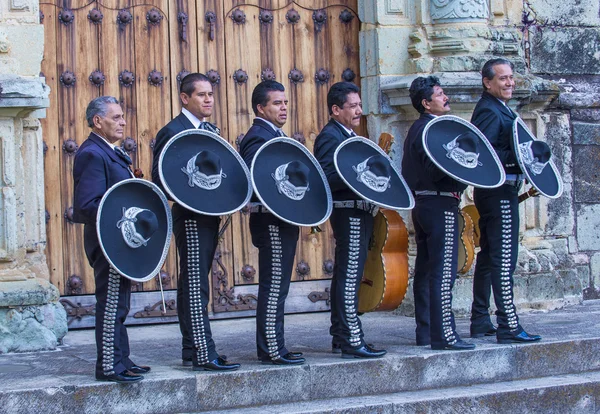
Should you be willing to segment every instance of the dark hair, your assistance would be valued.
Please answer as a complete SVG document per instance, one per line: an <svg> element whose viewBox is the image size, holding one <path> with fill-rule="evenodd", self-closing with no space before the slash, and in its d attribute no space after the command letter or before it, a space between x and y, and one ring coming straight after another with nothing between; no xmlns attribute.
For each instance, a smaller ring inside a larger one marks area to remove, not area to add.
<svg viewBox="0 0 600 414"><path fill-rule="evenodd" d="M411 84L409 91L409 94L413 107L421 114L425 112L425 109L422 104L423 99L430 101L434 92L434 86L441 86L438 78L431 75L426 77L419 77L415 78Z"/></svg>
<svg viewBox="0 0 600 414"><path fill-rule="evenodd" d="M181 81L180 88L180 92L184 93L189 96L191 96L195 89L195 82L206 82L210 83L210 79L205 75L201 73L190 73L184 77Z"/></svg>
<svg viewBox="0 0 600 414"><path fill-rule="evenodd" d="M343 107L347 100L347 96L352 93L359 93L360 91L359 87L353 83L349 82L339 82L332 85L328 92L327 97L327 105L330 115L333 115L332 108L335 104L336 105L341 108Z"/></svg>
<svg viewBox="0 0 600 414"><path fill-rule="evenodd" d="M514 70L514 64L510 61L504 58L495 58L487 61L484 65L481 72L482 74L482 85L485 91L487 88L483 82L483 78L487 78L488 80L492 80L495 75L494 67L498 65L506 65L510 66L511 70Z"/></svg>
<svg viewBox="0 0 600 414"><path fill-rule="evenodd" d="M258 116L258 112L257 105L266 106L269 99L268 93L276 91L285 92L285 87L281 83L271 80L267 80L262 82L261 82L254 88L251 99L252 108L254 112L254 114Z"/></svg>
<svg viewBox="0 0 600 414"><path fill-rule="evenodd" d="M101 96L92 100L88 105L86 111L86 119L89 127L93 129L94 125L93 120L94 116L98 115L104 118L107 113L109 104L119 104L118 100L114 97L110 96Z"/></svg>

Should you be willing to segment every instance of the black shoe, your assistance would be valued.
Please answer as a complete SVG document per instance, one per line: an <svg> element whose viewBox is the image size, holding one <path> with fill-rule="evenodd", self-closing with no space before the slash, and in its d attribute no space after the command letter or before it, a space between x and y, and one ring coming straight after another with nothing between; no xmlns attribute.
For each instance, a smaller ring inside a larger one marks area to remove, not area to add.
<svg viewBox="0 0 600 414"><path fill-rule="evenodd" d="M471 343L466 342L461 339L459 339L453 344L448 344L441 346L435 346L433 345L431 346L432 350L457 350L455 351L470 350L475 349L476 345Z"/></svg>
<svg viewBox="0 0 600 414"><path fill-rule="evenodd" d="M151 371L151 367L147 366L143 366L133 365L132 367L127 370L135 374L145 374Z"/></svg>
<svg viewBox="0 0 600 414"><path fill-rule="evenodd" d="M542 339L540 335L531 335L523 330L519 334L507 337L497 337L497 342L501 344L520 343L527 343L539 341Z"/></svg>
<svg viewBox="0 0 600 414"><path fill-rule="evenodd" d="M367 344L359 348L353 348L341 351L342 358L378 358L383 356L388 352L385 350L376 350Z"/></svg>
<svg viewBox="0 0 600 414"><path fill-rule="evenodd" d="M292 352L288 352L288 353L282 356L276 357L278 358L263 359L260 361L264 364L285 365L300 365L305 362L305 358L299 357L294 356Z"/></svg>
<svg viewBox="0 0 600 414"><path fill-rule="evenodd" d="M332 344L332 348L331 352L335 354L341 354L342 352L342 350L341 345L333 343ZM373 348L373 344L366 344L371 348Z"/></svg>
<svg viewBox="0 0 600 414"><path fill-rule="evenodd" d="M229 363L224 359L222 357L218 357L217 359L201 365L194 365L193 368L194 371L199 371L203 370L210 371L232 371L236 370L240 368L240 364L236 363Z"/></svg>
<svg viewBox="0 0 600 414"><path fill-rule="evenodd" d="M472 326L470 330L471 338L480 338L486 336L495 336L497 332L497 328L492 325L491 327L480 329L474 329Z"/></svg>
<svg viewBox="0 0 600 414"><path fill-rule="evenodd" d="M296 358L299 358L303 356L303 353L301 352L295 352L291 351L286 355L289 355Z"/></svg>
<svg viewBox="0 0 600 414"><path fill-rule="evenodd" d="M143 376L135 374L129 371L125 371L119 374L106 375L102 374L96 374L96 380L101 381L107 381L119 383L123 384L127 384L137 382L143 380L144 378Z"/></svg>

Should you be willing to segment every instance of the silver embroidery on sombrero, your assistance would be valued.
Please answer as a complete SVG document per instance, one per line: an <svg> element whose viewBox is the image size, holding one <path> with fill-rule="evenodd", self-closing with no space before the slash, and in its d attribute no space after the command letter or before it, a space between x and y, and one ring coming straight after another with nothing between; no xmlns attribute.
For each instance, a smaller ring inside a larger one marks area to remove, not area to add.
<svg viewBox="0 0 600 414"><path fill-rule="evenodd" d="M220 186L223 178L228 178L221 168L220 173L211 175L207 175L199 171L198 167L196 165L196 159L200 153L198 153L188 161L186 168L181 167L181 171L185 173L188 177L188 185L193 188L195 186L199 187L205 190L214 190Z"/></svg>
<svg viewBox="0 0 600 414"><path fill-rule="evenodd" d="M543 163L541 161L540 163L538 158L534 156L532 148L533 141L534 140L522 143L519 144L519 149L523 163L528 167L533 175L537 175L541 174L544 168L548 162Z"/></svg>
<svg viewBox="0 0 600 414"><path fill-rule="evenodd" d="M373 157L369 157L362 162L355 166L352 166L353 170L357 173L357 180L365 185L370 189L374 191L382 193L391 187L390 180L390 176L378 176L373 173L368 166L368 161Z"/></svg>
<svg viewBox="0 0 600 414"><path fill-rule="evenodd" d="M127 208L123 207L123 217L116 223L117 227L121 229L122 235L125 242L130 248L138 248L142 246L146 246L150 238L146 239L136 230L135 224L137 220L136 216L141 212L148 211L145 209L134 207Z"/></svg>
<svg viewBox="0 0 600 414"><path fill-rule="evenodd" d="M472 169L478 166L482 166L482 162L478 161L479 153L471 152L466 151L462 149L457 141L460 135L453 140L446 144L442 145L447 152L447 158L451 159L460 165L466 168Z"/></svg>
<svg viewBox="0 0 600 414"><path fill-rule="evenodd" d="M308 190L309 192L309 186L296 186L289 181L289 177L286 173L286 169L290 163L288 163L279 166L271 175L275 182L279 193L284 195L290 199L297 201L302 200Z"/></svg>

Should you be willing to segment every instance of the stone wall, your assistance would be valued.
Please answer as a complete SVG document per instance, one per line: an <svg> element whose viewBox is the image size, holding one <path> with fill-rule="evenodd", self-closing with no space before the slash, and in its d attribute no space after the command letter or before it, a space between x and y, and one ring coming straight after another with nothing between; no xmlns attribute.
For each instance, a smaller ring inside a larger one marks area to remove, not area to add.
<svg viewBox="0 0 600 414"><path fill-rule="evenodd" d="M564 182L564 195L555 201L537 197L522 204L521 211L521 243L515 281L515 300L521 309L552 309L581 301L583 297L598 297L600 290L600 216L598 174L600 163L600 87L593 85L600 73L599 30L599 1L566 0L559 3L551 0L377 0L359 1L361 22L361 77L364 109L367 115L369 135L375 139L382 132L391 132L396 138L391 157L400 163L403 141L409 127L418 116L408 97L408 89L415 76L433 74L440 77L443 88L451 99L452 114L469 119L482 91L480 69L487 59L502 56L516 63L517 86L511 106L526 122L539 139L545 140L551 147ZM459 313L470 311L472 271L457 281L454 308ZM412 313L412 299L409 295L399 311ZM411 236L411 272L415 250ZM462 203L473 203L467 190ZM412 225L408 214L403 214L410 230Z"/></svg>
<svg viewBox="0 0 600 414"><path fill-rule="evenodd" d="M39 77L41 60L43 56L43 28L39 23L39 8L37 0L8 0L0 3L0 353L19 351L30 351L55 348L67 331L66 314L63 307L58 303L59 295L57 288L48 282L49 275L44 252L46 241L44 196L43 144L39 119L45 116L45 109L49 104L48 98L49 90L43 79Z"/></svg>

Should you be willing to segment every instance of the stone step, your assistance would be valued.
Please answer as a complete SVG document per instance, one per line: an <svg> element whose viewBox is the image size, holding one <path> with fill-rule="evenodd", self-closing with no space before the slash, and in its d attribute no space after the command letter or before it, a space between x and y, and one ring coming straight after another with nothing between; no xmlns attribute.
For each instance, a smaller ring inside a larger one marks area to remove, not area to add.
<svg viewBox="0 0 600 414"><path fill-rule="evenodd" d="M204 411L204 413L269 414L309 414L392 413L460 413L475 412L479 414L505 413L552 414L574 413L581 414L600 412L600 371L579 374L559 375L539 378L439 389L434 389L355 397L351 397L268 405L230 410Z"/></svg>
<svg viewBox="0 0 600 414"><path fill-rule="evenodd" d="M548 341L526 345L500 345L485 341L472 351L436 351L411 346L409 354L394 353L377 360L349 360L322 353L307 352L308 365L296 367L279 367L262 365L256 361L245 361L242 370L228 373L195 372L172 364L155 366L141 383L126 386L110 383L93 381L88 372L76 375L51 376L44 372L32 378L28 386L14 389L4 385L0 397L0 405L6 413L37 413L51 411L69 413L131 413L198 412L204 410L217 410L297 402L432 390L432 396L446 388L473 386L502 382L584 373L600 369L600 337L576 340ZM50 358L61 359L60 353L45 353Z"/></svg>

